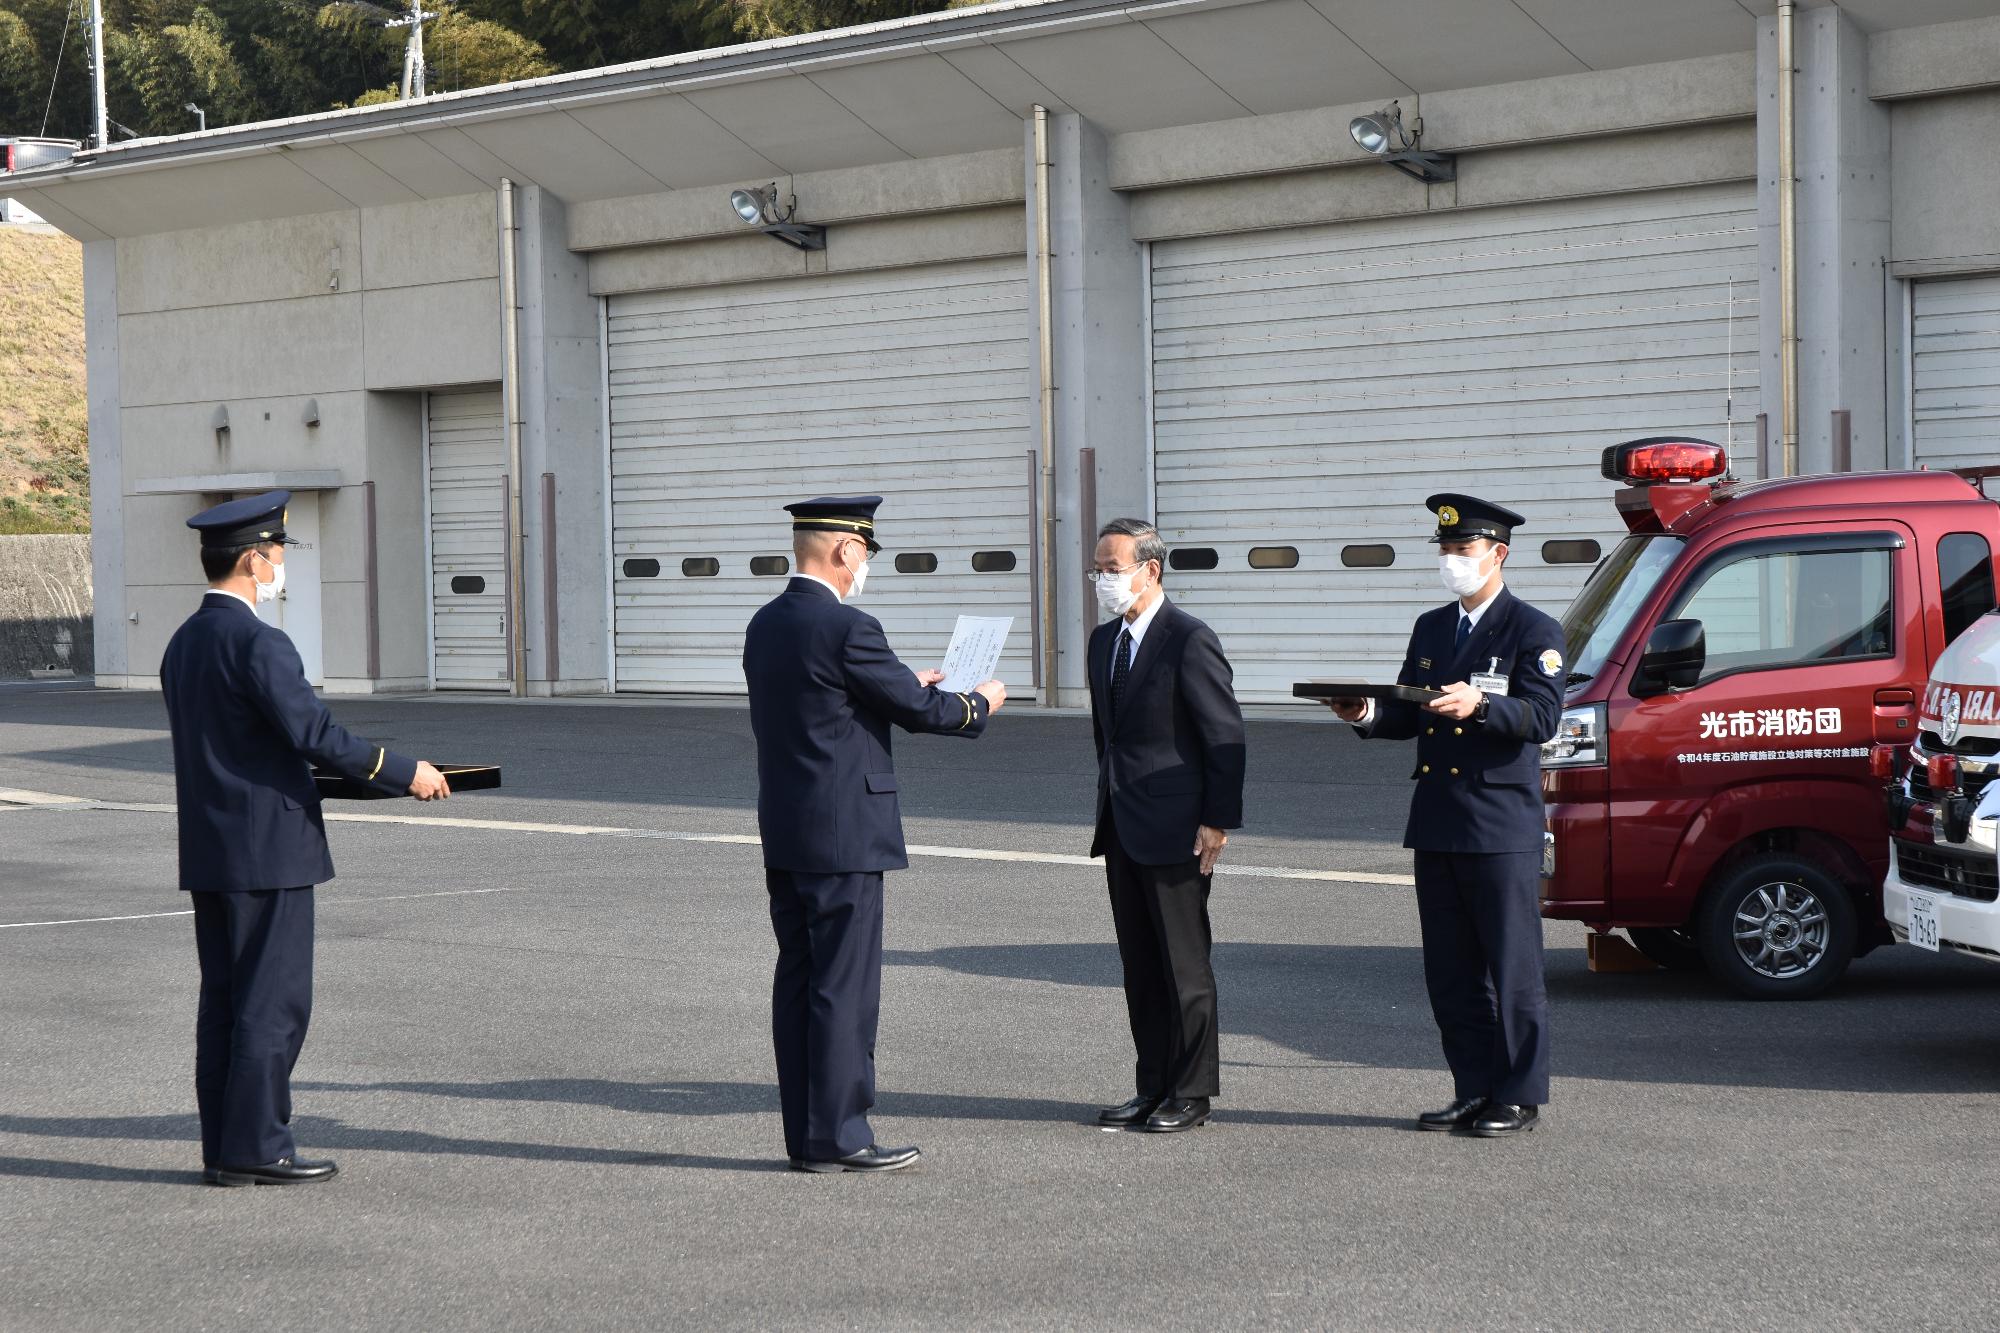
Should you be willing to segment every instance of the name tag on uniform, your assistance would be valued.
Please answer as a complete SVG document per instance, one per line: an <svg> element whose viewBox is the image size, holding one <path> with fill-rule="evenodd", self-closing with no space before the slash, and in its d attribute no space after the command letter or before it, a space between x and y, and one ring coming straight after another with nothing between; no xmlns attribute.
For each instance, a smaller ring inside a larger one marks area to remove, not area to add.
<svg viewBox="0 0 2000 1333"><path fill-rule="evenodd" d="M1485 694L1503 696L1509 695L1509 677L1499 671L1499 658L1489 658L1489 670L1472 674L1467 681L1471 686Z"/></svg>

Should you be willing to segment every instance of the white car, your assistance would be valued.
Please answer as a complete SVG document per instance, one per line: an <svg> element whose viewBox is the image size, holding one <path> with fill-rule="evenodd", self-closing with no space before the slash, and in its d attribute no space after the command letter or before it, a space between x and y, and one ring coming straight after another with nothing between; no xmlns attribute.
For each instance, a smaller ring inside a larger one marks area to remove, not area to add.
<svg viewBox="0 0 2000 1333"><path fill-rule="evenodd" d="M2000 776L2000 613L1989 612L1964 631L1938 658L1919 709L1919 729L1907 772L1891 790L1891 863L1883 894L1884 916L1897 940L1933 951L1947 948L2000 962L2000 784L1993 781Z"/></svg>

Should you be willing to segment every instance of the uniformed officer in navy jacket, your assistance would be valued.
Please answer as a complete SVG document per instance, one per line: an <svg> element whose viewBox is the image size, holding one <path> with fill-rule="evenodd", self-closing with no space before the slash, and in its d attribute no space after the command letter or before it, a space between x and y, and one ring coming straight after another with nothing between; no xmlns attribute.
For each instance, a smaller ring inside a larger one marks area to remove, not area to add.
<svg viewBox="0 0 2000 1333"><path fill-rule="evenodd" d="M311 766L316 763L392 793L435 799L449 792L436 768L361 741L337 725L305 679L300 657L286 634L258 619L256 604L273 600L284 587L286 491L223 503L187 521L201 536L201 562L210 585L200 607L171 638L160 670L175 759L180 887L191 895L201 981L194 1068L206 1180L224 1186L307 1183L335 1175L335 1163L299 1160L291 1129L290 1077L306 1034L312 1002L314 886L334 877Z"/></svg>
<svg viewBox="0 0 2000 1333"><path fill-rule="evenodd" d="M889 728L976 738L1006 697L997 679L964 693L939 692L939 671L913 672L894 656L877 619L847 604L862 592L876 541L875 515L881 496L823 498L791 504L795 572L785 591L758 611L747 629L743 661L758 759L758 812L771 917L779 949L773 989L773 1030L786 1149L796 1170L878 1172L910 1167L920 1155L917 1148L877 1146L867 1118L875 1093L874 1049L879 1018L883 871L907 867Z"/></svg>
<svg viewBox="0 0 2000 1333"><path fill-rule="evenodd" d="M1418 617L1397 683L1444 690L1442 697L1421 705L1406 701L1334 701L1333 708L1365 737L1418 740L1413 800L1403 845L1413 849L1426 981L1456 1090L1451 1105L1419 1116L1420 1127L1501 1138L1534 1128L1550 1087L1538 875L1545 828L1538 748L1557 732L1565 688L1562 632L1556 620L1514 597L1504 586L1503 567L1519 513L1469 496L1445 492L1426 499L1437 520L1441 580L1457 600Z"/></svg>

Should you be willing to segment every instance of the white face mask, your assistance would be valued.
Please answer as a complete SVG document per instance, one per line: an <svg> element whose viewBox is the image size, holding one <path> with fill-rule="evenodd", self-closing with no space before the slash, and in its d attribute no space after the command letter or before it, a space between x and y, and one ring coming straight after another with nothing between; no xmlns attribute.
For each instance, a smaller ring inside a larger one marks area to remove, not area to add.
<svg viewBox="0 0 2000 1333"><path fill-rule="evenodd" d="M1144 565L1109 577L1099 577L1095 583L1095 591L1100 607L1107 613L1114 616L1123 616L1136 602L1139 596L1133 586Z"/></svg>
<svg viewBox="0 0 2000 1333"><path fill-rule="evenodd" d="M843 601L851 600L862 594L868 572L869 562L865 559L853 569L853 579L850 587Z"/></svg>
<svg viewBox="0 0 2000 1333"><path fill-rule="evenodd" d="M1439 560L1440 579L1446 590L1456 597L1470 596L1480 590L1491 576L1491 570L1484 568L1486 556L1440 555Z"/></svg>
<svg viewBox="0 0 2000 1333"><path fill-rule="evenodd" d="M256 555L274 571L274 577L270 582L256 581L256 600L258 604L264 604L276 600L283 591L285 584L285 566L272 562L260 552Z"/></svg>

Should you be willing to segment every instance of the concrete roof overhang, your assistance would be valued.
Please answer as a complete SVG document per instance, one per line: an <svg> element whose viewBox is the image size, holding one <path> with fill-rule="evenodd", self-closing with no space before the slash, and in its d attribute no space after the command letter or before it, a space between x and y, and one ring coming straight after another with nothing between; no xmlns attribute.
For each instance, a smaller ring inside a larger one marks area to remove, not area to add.
<svg viewBox="0 0 2000 1333"><path fill-rule="evenodd" d="M975 8L381 105L117 145L60 167L20 175L9 192L73 236L94 240L460 195L496 188L502 178L541 185L569 201L636 195L1021 145L1021 122L1034 105L1079 113L1113 134L1753 50L1758 21L1774 0L1007 0ZM1990 15L1994 0L1848 0L1841 6L1865 29L1910 27Z"/></svg>

